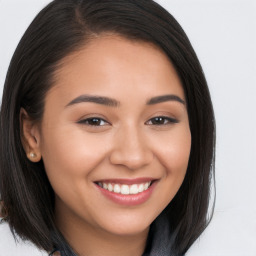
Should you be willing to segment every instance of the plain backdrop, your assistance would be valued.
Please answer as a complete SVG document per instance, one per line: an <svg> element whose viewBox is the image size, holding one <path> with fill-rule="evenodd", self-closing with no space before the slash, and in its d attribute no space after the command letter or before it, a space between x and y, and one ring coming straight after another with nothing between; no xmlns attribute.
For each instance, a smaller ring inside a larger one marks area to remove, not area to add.
<svg viewBox="0 0 256 256"><path fill-rule="evenodd" d="M194 244L186 255L191 256L256 256L256 163L256 73L256 0L234 0L159 0L158 2L168 9L183 27L191 41L204 69L209 85L215 110L217 126L216 184L217 192L216 206L213 220L201 237ZM41 8L47 4L50 0L0 0L0 96L1 96L6 73L12 55L24 31ZM41 255L47 255L27 243L15 243L6 224L1 224L0 229L0 256Z"/></svg>

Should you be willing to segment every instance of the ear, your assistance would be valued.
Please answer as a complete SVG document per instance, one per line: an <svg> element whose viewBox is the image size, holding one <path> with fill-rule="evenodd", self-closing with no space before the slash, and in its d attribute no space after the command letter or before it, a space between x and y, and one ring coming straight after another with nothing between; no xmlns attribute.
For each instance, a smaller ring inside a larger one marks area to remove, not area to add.
<svg viewBox="0 0 256 256"><path fill-rule="evenodd" d="M21 129L20 134L23 147L27 155L28 159L32 162L38 162L41 160L40 139L40 133L39 126L35 121L31 119L24 108L20 108L20 125Z"/></svg>

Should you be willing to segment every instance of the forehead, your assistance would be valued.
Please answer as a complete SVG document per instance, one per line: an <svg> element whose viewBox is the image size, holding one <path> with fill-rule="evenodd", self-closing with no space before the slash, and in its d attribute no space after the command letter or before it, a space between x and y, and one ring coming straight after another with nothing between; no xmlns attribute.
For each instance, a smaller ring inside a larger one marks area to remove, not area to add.
<svg viewBox="0 0 256 256"><path fill-rule="evenodd" d="M97 38L86 44L80 50L73 53L62 60L60 66L55 75L55 82L51 92L56 91L65 98L76 97L82 93L102 94L106 96L118 95L123 94L126 98L135 92L149 98L155 95L159 95L167 93L175 93L182 97L184 97L180 80L171 62L164 52L152 43L137 41L132 41L119 36L108 35Z"/></svg>

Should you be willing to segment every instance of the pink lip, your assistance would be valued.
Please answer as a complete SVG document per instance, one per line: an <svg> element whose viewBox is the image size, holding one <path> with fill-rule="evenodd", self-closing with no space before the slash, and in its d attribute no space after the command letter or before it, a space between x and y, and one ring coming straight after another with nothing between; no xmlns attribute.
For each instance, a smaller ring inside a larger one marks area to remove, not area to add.
<svg viewBox="0 0 256 256"><path fill-rule="evenodd" d="M103 188L102 188L96 184L95 183L96 186L105 197L116 203L121 205L132 206L138 205L143 203L147 201L153 192L157 182L155 180L148 189L142 192L137 194L125 195L112 192ZM138 181L137 178L135 183L134 180L127 180L124 183L124 180L118 180L114 179L116 180L110 180L115 182L112 183L127 184L127 185L134 184L143 183L144 181L146 179L143 179L143 181ZM150 179L144 182L152 181L152 179ZM128 181L132 182L130 183L126 183Z"/></svg>
<svg viewBox="0 0 256 256"><path fill-rule="evenodd" d="M128 179L108 179L98 180L97 183L100 182L108 183L123 184L131 185L133 184L137 184L149 182L155 180L154 178L144 177L144 178Z"/></svg>

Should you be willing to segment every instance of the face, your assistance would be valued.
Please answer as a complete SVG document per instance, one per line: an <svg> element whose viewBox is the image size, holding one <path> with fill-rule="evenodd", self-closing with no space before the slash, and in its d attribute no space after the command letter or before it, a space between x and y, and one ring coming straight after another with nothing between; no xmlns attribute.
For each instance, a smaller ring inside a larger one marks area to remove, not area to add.
<svg viewBox="0 0 256 256"><path fill-rule="evenodd" d="M154 220L172 200L182 183L187 169L191 143L191 137L184 94L181 83L172 64L163 52L149 43L129 41L117 36L104 36L96 39L79 51L65 58L62 63L61 67L56 74L55 84L46 96L44 113L42 121L36 132L36 150L42 157L47 175L56 195L56 214L59 225L64 226L68 222L79 227L83 226L91 229L119 235L128 235L137 234L147 229Z"/></svg>

